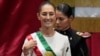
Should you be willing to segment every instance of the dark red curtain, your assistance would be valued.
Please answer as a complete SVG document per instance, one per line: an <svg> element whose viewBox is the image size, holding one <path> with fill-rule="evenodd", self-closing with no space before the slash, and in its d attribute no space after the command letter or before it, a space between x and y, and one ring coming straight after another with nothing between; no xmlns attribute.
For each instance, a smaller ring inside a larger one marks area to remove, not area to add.
<svg viewBox="0 0 100 56"><path fill-rule="evenodd" d="M45 1L43 0L0 0L0 56L20 56L22 50L21 50L23 42L24 42L25 36L35 31L37 31L40 26L40 24L37 18L36 14L38 7L42 1Z"/></svg>
<svg viewBox="0 0 100 56"><path fill-rule="evenodd" d="M96 32L92 33L92 36L91 37L87 39L87 42L89 50L90 56L100 56L100 32Z"/></svg>
<svg viewBox="0 0 100 56"><path fill-rule="evenodd" d="M0 56L20 56L22 50L21 50L23 42L24 42L25 36L35 31L37 31L40 26L40 24L37 18L36 14L38 7L42 1L45 1L43 0L0 0ZM91 38L88 38L87 41L90 52L90 56L100 56L100 32L96 33L92 33L92 34Z"/></svg>

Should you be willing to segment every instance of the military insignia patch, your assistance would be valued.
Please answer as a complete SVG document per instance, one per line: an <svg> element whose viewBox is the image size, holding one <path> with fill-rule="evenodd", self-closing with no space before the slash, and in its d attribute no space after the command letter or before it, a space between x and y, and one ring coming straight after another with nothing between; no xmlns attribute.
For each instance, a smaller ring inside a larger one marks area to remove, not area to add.
<svg viewBox="0 0 100 56"><path fill-rule="evenodd" d="M88 32L76 32L76 34L82 37L87 38L91 36L92 35Z"/></svg>
<svg viewBox="0 0 100 56"><path fill-rule="evenodd" d="M76 32L77 35L82 36L84 34L81 32Z"/></svg>

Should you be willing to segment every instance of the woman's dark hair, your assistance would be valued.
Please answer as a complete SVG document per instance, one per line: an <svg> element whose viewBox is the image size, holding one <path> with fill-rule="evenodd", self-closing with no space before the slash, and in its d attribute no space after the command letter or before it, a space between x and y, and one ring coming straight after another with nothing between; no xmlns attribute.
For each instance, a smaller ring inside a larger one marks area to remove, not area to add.
<svg viewBox="0 0 100 56"><path fill-rule="evenodd" d="M43 6L47 4L51 5L54 9L55 11L56 9L56 8L54 4L49 1L45 1L41 3L38 9L38 12L40 12L42 7Z"/></svg>
<svg viewBox="0 0 100 56"><path fill-rule="evenodd" d="M59 11L61 11L65 16L70 17L72 14L73 16L72 9L68 4L62 3L63 4L59 4L56 9Z"/></svg>

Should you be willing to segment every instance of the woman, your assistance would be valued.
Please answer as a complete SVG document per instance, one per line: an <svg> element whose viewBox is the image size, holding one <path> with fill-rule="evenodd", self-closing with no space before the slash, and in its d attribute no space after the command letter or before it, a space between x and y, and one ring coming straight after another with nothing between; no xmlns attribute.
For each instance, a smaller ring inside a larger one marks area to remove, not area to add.
<svg viewBox="0 0 100 56"><path fill-rule="evenodd" d="M87 32L83 33L82 32L78 32L75 30L71 28L71 23L73 19L72 10L72 8L67 4L61 4L57 6L56 15L57 19L56 24L56 30L61 33L61 34L66 35L69 37L70 43L71 48L72 56L88 56L88 51L87 46L85 40L86 38L90 37L91 34Z"/></svg>
<svg viewBox="0 0 100 56"><path fill-rule="evenodd" d="M68 39L68 37L61 34L55 31L54 28L53 28L56 21L55 12L55 8L52 3L48 2L44 2L40 5L39 10L37 14L39 21L40 19L41 25L40 30L37 32L35 32L31 34L28 36L27 37L24 44L22 49L23 51L24 56L28 56L26 55L33 56L71 56L70 47ZM66 51L67 49L67 53Z"/></svg>

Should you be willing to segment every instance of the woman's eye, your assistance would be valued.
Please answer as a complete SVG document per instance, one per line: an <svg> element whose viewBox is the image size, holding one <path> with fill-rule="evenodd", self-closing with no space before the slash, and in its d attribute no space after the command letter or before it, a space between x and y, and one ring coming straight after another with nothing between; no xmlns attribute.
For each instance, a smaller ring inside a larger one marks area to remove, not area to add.
<svg viewBox="0 0 100 56"><path fill-rule="evenodd" d="M60 17L56 19L59 19L57 20L63 21L64 19Z"/></svg>
<svg viewBox="0 0 100 56"><path fill-rule="evenodd" d="M51 16L55 14L52 13L48 15L50 15Z"/></svg>
<svg viewBox="0 0 100 56"><path fill-rule="evenodd" d="M48 14L43 14L41 15L46 16Z"/></svg>
<svg viewBox="0 0 100 56"><path fill-rule="evenodd" d="M46 15L52 16L55 14L53 13L42 13L43 16L48 16Z"/></svg>

